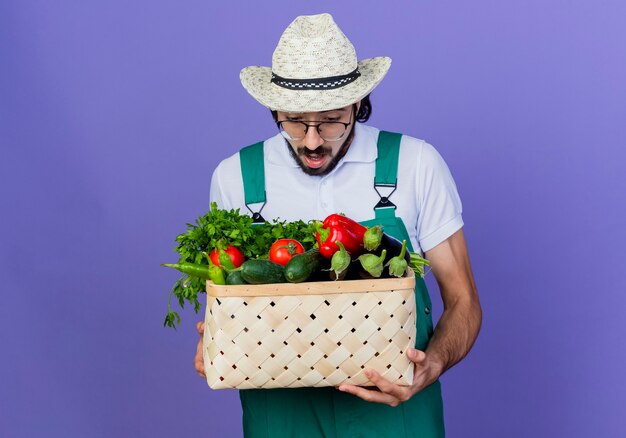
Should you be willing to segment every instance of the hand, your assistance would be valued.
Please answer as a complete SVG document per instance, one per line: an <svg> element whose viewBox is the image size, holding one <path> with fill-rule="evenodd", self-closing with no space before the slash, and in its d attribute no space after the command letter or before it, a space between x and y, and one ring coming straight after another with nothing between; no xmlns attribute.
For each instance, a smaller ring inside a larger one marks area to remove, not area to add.
<svg viewBox="0 0 626 438"><path fill-rule="evenodd" d="M441 374L443 369L436 361L423 351L413 349L409 349L406 354L415 365L412 386L400 386L392 383L373 370L367 369L364 374L377 386L368 388L345 384L341 384L338 388L339 390L353 394L367 401L387 404L394 407L405 401L409 400L412 396L437 380Z"/></svg>
<svg viewBox="0 0 626 438"><path fill-rule="evenodd" d="M195 369L202 378L206 378L205 371L203 355L203 341L204 327L204 323L205 322L201 321L196 324L196 328L200 336L197 346L196 354L194 360L194 365Z"/></svg>

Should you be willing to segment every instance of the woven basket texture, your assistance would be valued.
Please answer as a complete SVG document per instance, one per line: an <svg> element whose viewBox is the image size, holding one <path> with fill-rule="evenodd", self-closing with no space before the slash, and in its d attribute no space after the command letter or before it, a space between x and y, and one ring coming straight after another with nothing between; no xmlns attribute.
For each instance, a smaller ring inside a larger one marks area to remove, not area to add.
<svg viewBox="0 0 626 438"><path fill-rule="evenodd" d="M204 359L208 384L212 389L234 388L245 389L335 386L344 383L364 386L373 385L363 372L368 368L374 369L390 381L400 385L412 384L413 364L406 356L406 349L415 345L415 314L414 277L412 272L404 278L266 285L220 286L207 283L207 302L204 341Z"/></svg>

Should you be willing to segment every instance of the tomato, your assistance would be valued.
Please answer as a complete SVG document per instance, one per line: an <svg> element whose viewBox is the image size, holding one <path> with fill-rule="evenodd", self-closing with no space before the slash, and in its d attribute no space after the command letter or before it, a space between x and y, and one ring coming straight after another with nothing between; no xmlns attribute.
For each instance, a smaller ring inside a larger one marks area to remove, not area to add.
<svg viewBox="0 0 626 438"><path fill-rule="evenodd" d="M299 254L305 252L304 248L301 243L296 240L292 239L279 239L272 244L269 252L269 256L270 260L283 266L285 266L294 255Z"/></svg>
<svg viewBox="0 0 626 438"><path fill-rule="evenodd" d="M243 253L236 247L231 245L224 250L224 251L230 258L232 260L233 264L236 268L242 265L245 259ZM221 266L219 259L219 251L216 247L216 249L212 250L209 255L211 260L214 265Z"/></svg>

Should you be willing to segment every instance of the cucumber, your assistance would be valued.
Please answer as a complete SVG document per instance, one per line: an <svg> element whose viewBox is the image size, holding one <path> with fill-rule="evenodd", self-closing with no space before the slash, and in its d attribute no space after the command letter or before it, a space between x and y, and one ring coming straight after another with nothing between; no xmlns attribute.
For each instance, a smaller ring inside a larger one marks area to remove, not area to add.
<svg viewBox="0 0 626 438"><path fill-rule="evenodd" d="M241 275L246 282L252 284L285 283L284 269L281 265L266 259L250 259L241 264Z"/></svg>
<svg viewBox="0 0 626 438"><path fill-rule="evenodd" d="M229 285L236 285L247 284L242 275L242 274L241 270L232 270L228 275L226 278L226 284Z"/></svg>
<svg viewBox="0 0 626 438"><path fill-rule="evenodd" d="M313 273L319 271L324 263L327 259L319 253L319 249L315 248L301 254L295 255L286 265L284 269L284 275L287 281L293 283L305 282Z"/></svg>

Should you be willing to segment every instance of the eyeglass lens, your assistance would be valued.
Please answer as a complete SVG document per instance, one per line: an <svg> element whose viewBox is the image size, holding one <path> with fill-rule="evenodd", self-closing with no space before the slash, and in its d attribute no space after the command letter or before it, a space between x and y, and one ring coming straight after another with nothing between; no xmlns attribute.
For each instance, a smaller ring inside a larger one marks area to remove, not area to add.
<svg viewBox="0 0 626 438"><path fill-rule="evenodd" d="M308 129L312 128L317 129L319 136L328 141L340 139L346 131L346 126L342 123L336 122L323 122L316 125L308 125ZM306 136L307 128L307 123L296 121L283 121L281 124L283 135L286 135L288 139L295 140L301 140Z"/></svg>

